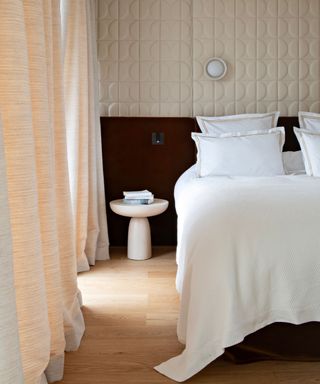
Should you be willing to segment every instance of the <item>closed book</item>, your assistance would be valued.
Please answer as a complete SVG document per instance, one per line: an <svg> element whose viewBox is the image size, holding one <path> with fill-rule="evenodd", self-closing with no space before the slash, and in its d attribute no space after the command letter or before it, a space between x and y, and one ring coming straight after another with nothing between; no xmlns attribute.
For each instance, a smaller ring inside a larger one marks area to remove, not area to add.
<svg viewBox="0 0 320 384"><path fill-rule="evenodd" d="M130 196L126 196L123 198L127 200L134 199L149 199L153 197L152 193L151 195L142 195Z"/></svg>
<svg viewBox="0 0 320 384"><path fill-rule="evenodd" d="M123 194L126 200L127 199L148 199L153 197L153 195L150 191L146 190L141 190L143 191L124 191Z"/></svg>
<svg viewBox="0 0 320 384"><path fill-rule="evenodd" d="M128 199L124 198L123 201L125 204L132 205L145 205L152 204L154 200L153 197L149 199Z"/></svg>
<svg viewBox="0 0 320 384"><path fill-rule="evenodd" d="M138 196L138 195L135 197L130 196L126 196L125 195L124 200L146 200L153 199L154 197L154 195L152 194L145 196Z"/></svg>

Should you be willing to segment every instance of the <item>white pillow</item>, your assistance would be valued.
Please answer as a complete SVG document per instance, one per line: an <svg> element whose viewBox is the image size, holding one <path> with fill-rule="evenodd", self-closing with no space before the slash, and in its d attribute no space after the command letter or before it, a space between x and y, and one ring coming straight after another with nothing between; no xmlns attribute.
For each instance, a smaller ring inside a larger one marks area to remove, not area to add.
<svg viewBox="0 0 320 384"><path fill-rule="evenodd" d="M202 133L206 133L212 135L218 135L230 132L244 132L262 130L267 130L277 126L277 123L280 112L270 112L272 113L256 114L245 114L225 116L215 117L196 116L197 121Z"/></svg>
<svg viewBox="0 0 320 384"><path fill-rule="evenodd" d="M287 174L304 174L306 173L303 159L302 151L287 151L282 153L283 163L286 175Z"/></svg>
<svg viewBox="0 0 320 384"><path fill-rule="evenodd" d="M320 132L320 114L309 112L298 112L299 122L300 128L316 132Z"/></svg>
<svg viewBox="0 0 320 384"><path fill-rule="evenodd" d="M307 175L312 176L320 176L320 132L315 132L294 127L294 131L297 138L299 142L302 152L306 171Z"/></svg>
<svg viewBox="0 0 320 384"><path fill-rule="evenodd" d="M230 134L219 136L212 136L199 133L192 133L192 137L196 144L198 152L197 157L197 173L199 177L218 175L239 176L268 176L283 175L284 171L282 159L282 149L285 137L285 132L283 127L279 127L266 131L254 131L243 133Z"/></svg>

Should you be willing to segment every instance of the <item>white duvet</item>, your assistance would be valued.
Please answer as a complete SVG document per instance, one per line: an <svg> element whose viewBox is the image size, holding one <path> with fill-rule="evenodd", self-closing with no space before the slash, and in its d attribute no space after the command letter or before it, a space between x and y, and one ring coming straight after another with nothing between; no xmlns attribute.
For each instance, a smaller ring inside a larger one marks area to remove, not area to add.
<svg viewBox="0 0 320 384"><path fill-rule="evenodd" d="M193 167L178 180L175 191L176 206L178 215L177 288L181 296L181 303L178 327L178 339L186 345L183 353L156 367L159 372L177 381L184 381L196 373L224 352L224 348L241 342L245 336L273 322L285 322L298 324L310 321L320 321L320 178L314 178L304 175L261 178L230 178L226 177L196 178Z"/></svg>

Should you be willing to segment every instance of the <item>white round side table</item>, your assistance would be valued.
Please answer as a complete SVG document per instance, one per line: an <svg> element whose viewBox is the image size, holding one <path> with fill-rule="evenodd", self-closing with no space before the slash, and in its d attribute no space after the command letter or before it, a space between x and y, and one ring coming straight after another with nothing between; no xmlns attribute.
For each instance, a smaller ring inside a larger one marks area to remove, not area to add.
<svg viewBox="0 0 320 384"><path fill-rule="evenodd" d="M163 199L154 199L153 203L147 205L141 204L133 205L124 203L122 199L110 201L110 209L117 214L131 218L129 225L128 236L128 258L135 260L144 260L148 259L152 256L151 249L151 242L150 227L148 217L159 215L167 209L168 205L168 201Z"/></svg>

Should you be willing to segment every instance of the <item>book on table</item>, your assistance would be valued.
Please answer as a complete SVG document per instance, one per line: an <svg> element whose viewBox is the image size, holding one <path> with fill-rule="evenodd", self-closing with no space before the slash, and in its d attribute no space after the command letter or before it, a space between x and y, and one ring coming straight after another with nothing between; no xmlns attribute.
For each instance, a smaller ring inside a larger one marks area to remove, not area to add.
<svg viewBox="0 0 320 384"><path fill-rule="evenodd" d="M153 203L154 199L154 195L149 191L147 190L142 190L140 191L124 191L123 194L124 195L123 202L127 204L133 204L131 205L138 204L149 204Z"/></svg>

